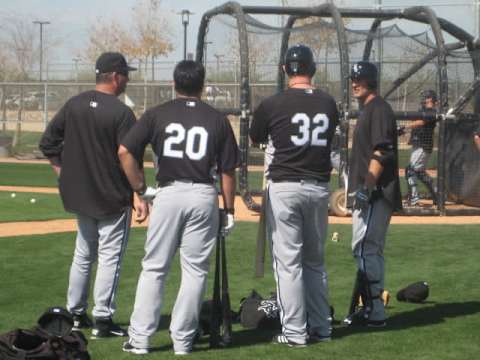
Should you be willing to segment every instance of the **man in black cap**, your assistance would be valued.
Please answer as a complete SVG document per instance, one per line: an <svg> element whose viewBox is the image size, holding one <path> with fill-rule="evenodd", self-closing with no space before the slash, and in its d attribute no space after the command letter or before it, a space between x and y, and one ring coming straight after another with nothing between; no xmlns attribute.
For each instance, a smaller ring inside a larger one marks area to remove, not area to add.
<svg viewBox="0 0 480 360"><path fill-rule="evenodd" d="M71 268L67 298L67 309L74 315L74 329L87 328L93 325L87 314L89 286L93 263L98 260L94 291L94 305L92 313L95 319L95 324L92 331L92 338L114 336L126 336L126 331L113 323L112 318L116 308L115 297L119 279L121 261L126 248L131 219L131 210L135 201L136 220L141 223L148 215L147 203L136 197L134 201L132 190L121 168L117 154L120 142L136 121L134 113L116 97L125 91L129 72L136 69L127 65L125 58L120 53L108 52L101 55L96 62L96 88L82 93L69 99L50 122L39 144L40 149L49 160L58 177L60 194L66 211L74 213L77 218L78 228L75 251Z"/></svg>
<svg viewBox="0 0 480 360"><path fill-rule="evenodd" d="M350 324L356 320L371 327L381 327L386 325L386 317L382 295L384 287L384 251L386 235L393 211L401 209L401 198L398 174L398 153L396 121L391 107L382 97L377 95L377 67L369 62L361 61L353 65L351 75L353 96L358 100L361 110L354 130L351 157L349 162L348 205L353 207L352 251L357 265L357 272L355 289L359 289L364 306L359 313L349 315L343 322ZM356 301L356 294L352 300Z"/></svg>

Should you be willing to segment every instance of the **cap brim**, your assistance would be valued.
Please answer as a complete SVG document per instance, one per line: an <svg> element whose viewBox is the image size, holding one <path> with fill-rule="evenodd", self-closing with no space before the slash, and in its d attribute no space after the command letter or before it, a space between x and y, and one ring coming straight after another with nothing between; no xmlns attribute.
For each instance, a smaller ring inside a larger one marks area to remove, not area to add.
<svg viewBox="0 0 480 360"><path fill-rule="evenodd" d="M127 66L126 70L129 71L136 71L137 69L137 68L129 66Z"/></svg>

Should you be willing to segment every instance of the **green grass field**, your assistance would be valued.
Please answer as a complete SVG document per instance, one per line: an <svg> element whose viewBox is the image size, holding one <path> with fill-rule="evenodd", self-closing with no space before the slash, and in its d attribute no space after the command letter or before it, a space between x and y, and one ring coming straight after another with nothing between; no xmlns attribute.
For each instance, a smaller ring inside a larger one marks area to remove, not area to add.
<svg viewBox="0 0 480 360"><path fill-rule="evenodd" d="M23 186L48 187L57 187L57 181L55 175L48 164L32 164L10 163L0 163L0 172L2 176L0 179L0 185ZM263 182L263 171L250 171L248 176L249 182L249 188L254 191L261 191ZM146 167L145 172L149 184L155 184L154 175L154 169ZM332 192L338 188L338 175L332 173L330 185ZM402 192L406 192L406 182L404 177L400 177ZM423 184L419 182L420 191L425 191ZM237 183L237 190L238 188L238 181Z"/></svg>
<svg viewBox="0 0 480 360"><path fill-rule="evenodd" d="M333 341L300 349L291 349L269 343L273 332L244 330L237 324L234 328L234 345L231 349L207 350L207 338L197 346L192 358L205 359L351 359L430 359L434 360L455 359L477 360L480 349L480 288L478 284L480 243L478 241L479 225L433 226L392 225L390 230L386 252L387 288L393 295L388 309L389 323L387 328L379 330L345 328L335 322ZM69 267L73 252L75 233L66 233L40 236L26 236L11 238L0 238L0 282L2 286L0 293L0 333L19 327L24 328L34 325L37 318L48 306L64 305ZM229 261L230 289L233 308L238 310L239 300L254 288L266 296L275 287L269 268L264 279L254 279L253 274L254 251L256 224L240 222L227 242ZM355 270L349 247L350 225L331 225L329 233L339 231L340 243L327 242L327 266L329 274L330 296L339 320L346 314ZM118 296L116 321L127 326L132 309L143 250L145 229L134 229L132 233L124 263ZM174 358L168 334L168 315L171 310L180 279L177 258L173 264L166 288L165 305L162 313L166 315L152 344L157 351L146 357L153 359ZM431 294L426 304L412 304L400 303L395 300L395 291L411 282L425 279L431 285ZM90 341L89 348L93 359L129 359L134 357L121 352L122 338Z"/></svg>
<svg viewBox="0 0 480 360"><path fill-rule="evenodd" d="M29 221L74 218L72 214L65 212L59 194L16 193L14 198L11 197L12 192L0 192L0 201L3 205L0 209L0 223L4 222L19 221ZM31 203L31 199L35 199L35 203Z"/></svg>

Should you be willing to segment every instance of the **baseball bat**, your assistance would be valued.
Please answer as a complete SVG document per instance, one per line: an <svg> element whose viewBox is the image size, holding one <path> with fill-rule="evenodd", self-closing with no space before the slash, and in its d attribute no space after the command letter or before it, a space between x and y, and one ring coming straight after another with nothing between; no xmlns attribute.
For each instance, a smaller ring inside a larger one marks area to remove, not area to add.
<svg viewBox="0 0 480 360"><path fill-rule="evenodd" d="M357 272L355 280L353 289L349 308L347 318L345 319L349 319L356 311L358 303L361 293L361 284L360 273L358 269Z"/></svg>
<svg viewBox="0 0 480 360"><path fill-rule="evenodd" d="M221 312L222 304L221 306L220 289L220 236L218 234L216 241L216 247L215 270L214 281L213 294L211 314L209 346L212 348L218 347L220 343L220 336L221 316L222 316ZM221 223L219 229L219 234L221 230Z"/></svg>
<svg viewBox="0 0 480 360"><path fill-rule="evenodd" d="M219 234L221 250L222 278L222 297L221 301L222 307L222 329L223 331L221 335L222 342L222 346L229 346L232 342L232 329L231 306L229 294L228 281L227 261L226 254L225 237L223 234Z"/></svg>
<svg viewBox="0 0 480 360"><path fill-rule="evenodd" d="M267 191L268 190L264 190L261 206L259 222L257 234L256 245L255 271L255 275L258 279L264 277L265 261L266 235L266 223L265 219L266 215Z"/></svg>

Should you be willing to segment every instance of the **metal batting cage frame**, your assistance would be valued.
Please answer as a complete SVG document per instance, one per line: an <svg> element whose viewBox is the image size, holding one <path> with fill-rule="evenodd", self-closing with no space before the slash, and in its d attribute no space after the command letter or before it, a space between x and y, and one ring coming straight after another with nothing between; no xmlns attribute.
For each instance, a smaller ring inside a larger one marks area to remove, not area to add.
<svg viewBox="0 0 480 360"><path fill-rule="evenodd" d="M435 118L438 124L436 182L437 203L427 207L405 207L403 213L411 215L453 215L480 214L480 182L477 175L473 187L476 191L473 204L457 206L447 206L452 197L462 197L451 195L452 191L447 191L447 164L450 141L455 140L457 128L466 128L466 133L479 124L480 98L480 73L480 45L473 36L447 20L437 17L432 9L420 5L400 10L390 10L338 8L329 2L315 7L286 7L242 6L236 2L228 2L204 13L199 28L196 53L196 61L203 62L206 38L210 22L215 17L221 15L232 17L238 31L240 81L239 107L230 109L221 109L225 114L239 116L240 125L239 142L241 154L241 166L239 172L239 191L248 208L258 211L259 205L254 199L249 184L248 158L250 145L248 135L248 130L252 112L251 84L249 64L249 41L247 25L251 15L274 15L287 17L286 24L281 28L282 36L278 60L277 91L282 91L285 86L285 75L281 67L288 46L292 31L299 20L308 18L329 19L336 34L338 47L340 78L340 95L337 99L340 113L340 170L345 169L348 162L349 136L351 136L350 121L358 117L358 111L353 111L349 76L351 64L345 24L345 19L355 19L372 20L363 51L363 60L370 60L372 51L372 45L383 22L398 19L426 24L433 35L434 43L430 52L399 75L381 95L387 100L403 84L427 64L436 60L436 89L438 93L438 105L436 114L428 114L422 111L394 111L397 121ZM447 73L447 56L460 48L468 53L473 66L474 78L468 88L449 106L449 81ZM473 99L473 112L465 112L465 106ZM447 44L443 33L449 34L455 41ZM340 187L344 187L344 181L340 175L339 180Z"/></svg>

